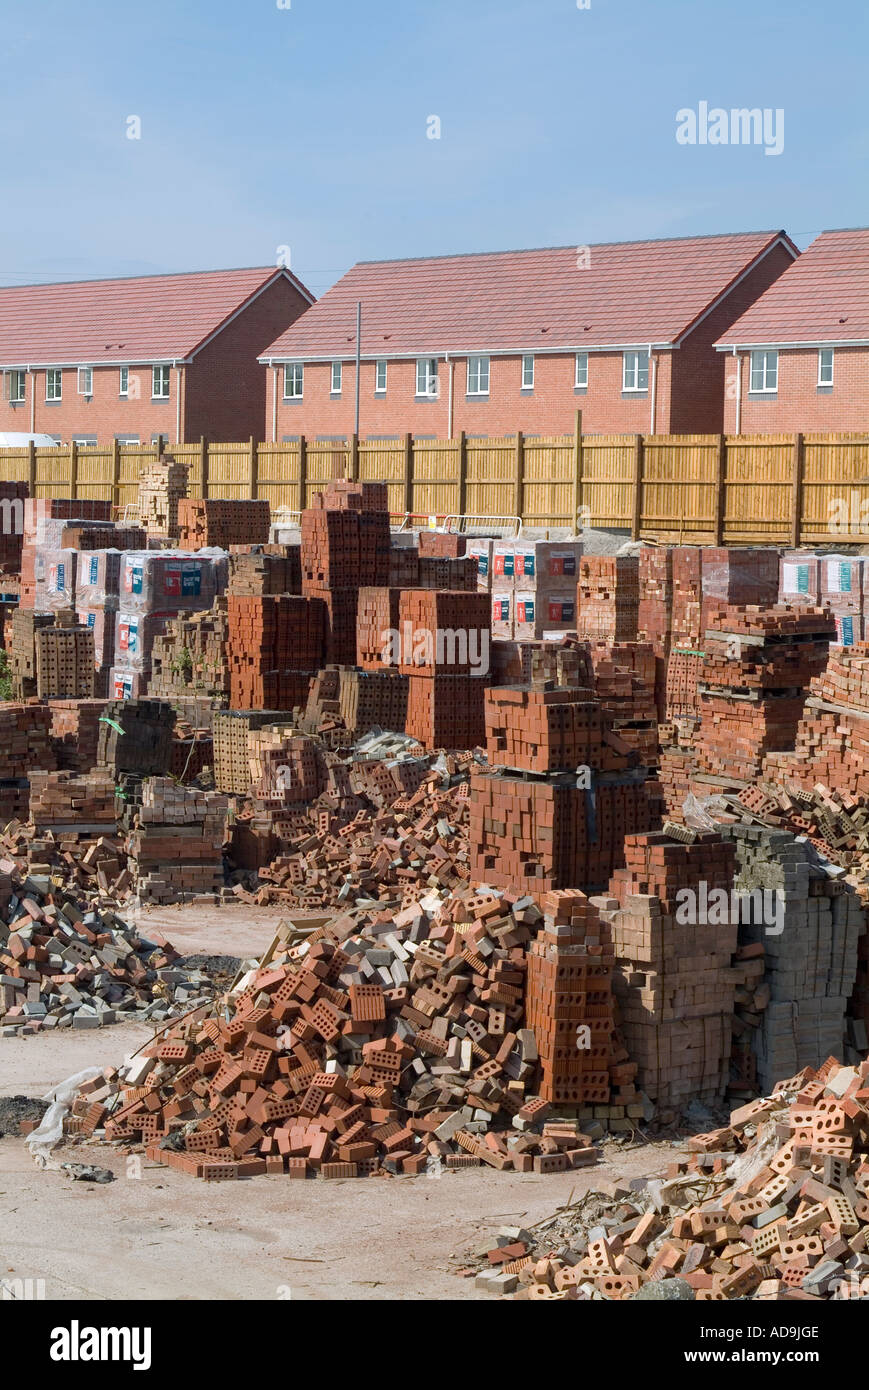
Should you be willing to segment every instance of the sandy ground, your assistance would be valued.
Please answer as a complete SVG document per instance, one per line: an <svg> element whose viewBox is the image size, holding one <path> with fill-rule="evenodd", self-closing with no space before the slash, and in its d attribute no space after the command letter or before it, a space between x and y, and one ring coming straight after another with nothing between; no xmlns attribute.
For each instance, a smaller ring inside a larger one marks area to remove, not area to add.
<svg viewBox="0 0 869 1390"><path fill-rule="evenodd" d="M674 1154L667 1144L625 1151L607 1145L606 1163L595 1169L545 1176L464 1170L440 1176L297 1182L281 1176L210 1185L106 1146L66 1146L53 1151L52 1164L73 1160L112 1168L117 1181L100 1186L71 1180L57 1167L39 1170L21 1138L0 1138L0 1278L44 1279L47 1299L233 1299L364 1300L488 1298L453 1272L466 1253L505 1224L531 1225L605 1177L661 1171ZM0 1095L41 1096L60 1080L88 1066L113 1066L150 1038L148 1025L127 1022L100 1030L0 1039ZM268 944L281 913L266 909L181 907L143 914L143 926L163 932L183 951L250 956Z"/></svg>

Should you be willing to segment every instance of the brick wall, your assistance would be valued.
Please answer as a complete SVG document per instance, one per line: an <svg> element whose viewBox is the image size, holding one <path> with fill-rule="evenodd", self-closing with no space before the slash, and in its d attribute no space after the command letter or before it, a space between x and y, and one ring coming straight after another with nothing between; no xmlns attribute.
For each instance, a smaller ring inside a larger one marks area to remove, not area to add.
<svg viewBox="0 0 869 1390"><path fill-rule="evenodd" d="M288 279L283 277L275 281L198 354L186 370L186 413L185 436L188 443L204 436L215 441L264 440L271 438L272 410L269 372L256 359L309 307L307 301Z"/></svg>
<svg viewBox="0 0 869 1390"><path fill-rule="evenodd" d="M176 369L170 372L170 396L168 400L151 401L152 375L151 366L129 366L129 397L125 399L119 396L119 366L93 367L93 394L90 399L77 394L77 369L65 369L62 373L62 400L58 403L46 402L46 371L39 370L26 376L26 401L21 405L14 405L4 400L0 401L0 430L27 433L33 432L59 435L64 443L68 443L72 436L96 436L98 444L111 444L115 434L139 438L141 443L150 443L153 435L161 433L176 441L176 406L179 374ZM35 420L31 426L31 399L35 388Z"/></svg>
<svg viewBox="0 0 869 1390"><path fill-rule="evenodd" d="M813 432L865 431L869 425L869 348L835 348L834 353L834 383L831 389L818 388L818 349L802 350L780 350L778 364L778 389L774 395L753 396L749 393L750 353L739 354L742 376L741 434ZM736 431L736 360L728 355L726 361L725 402L725 431L732 433Z"/></svg>
<svg viewBox="0 0 869 1390"><path fill-rule="evenodd" d="M783 245L774 248L688 336L679 351L674 354L673 383L673 403L670 428L673 433L719 433L725 429L725 355L715 351L712 345L769 287L793 262L793 256Z"/></svg>

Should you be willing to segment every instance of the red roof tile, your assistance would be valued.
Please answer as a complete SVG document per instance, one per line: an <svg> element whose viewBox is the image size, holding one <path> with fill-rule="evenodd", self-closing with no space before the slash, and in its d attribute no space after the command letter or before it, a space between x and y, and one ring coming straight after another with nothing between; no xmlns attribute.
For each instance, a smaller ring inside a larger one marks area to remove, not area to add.
<svg viewBox="0 0 869 1390"><path fill-rule="evenodd" d="M727 331L718 341L718 347L861 342L869 341L869 228L826 231L821 234L786 271Z"/></svg>
<svg viewBox="0 0 869 1390"><path fill-rule="evenodd" d="M278 275L285 273L309 300L314 298L293 276L272 266L256 268L0 288L0 366L58 366L109 362L136 363L187 358L233 314Z"/></svg>
<svg viewBox="0 0 869 1390"><path fill-rule="evenodd" d="M590 246L587 268L579 268L577 247L476 254L357 264L273 344L260 360L349 356L355 352L356 302L363 301L362 355L371 357L471 351L526 351L674 343L747 267L785 235L777 231Z"/></svg>

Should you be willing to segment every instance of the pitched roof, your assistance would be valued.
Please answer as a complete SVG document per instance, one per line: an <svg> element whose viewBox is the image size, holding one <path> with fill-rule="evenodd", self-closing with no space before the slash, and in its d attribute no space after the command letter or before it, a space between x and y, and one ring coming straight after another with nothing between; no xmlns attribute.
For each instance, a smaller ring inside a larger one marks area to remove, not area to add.
<svg viewBox="0 0 869 1390"><path fill-rule="evenodd" d="M272 266L253 268L0 288L0 366L32 366L94 365L107 362L142 363L189 358L210 337L273 280L285 275L311 303L314 298L289 271Z"/></svg>
<svg viewBox="0 0 869 1390"><path fill-rule="evenodd" d="M785 272L718 340L717 347L807 345L827 343L869 342L869 228L829 230L821 234Z"/></svg>
<svg viewBox="0 0 869 1390"><path fill-rule="evenodd" d="M782 232L768 232L464 255L357 264L263 354L260 360L312 359L354 355L357 300L363 304L362 354L369 357L469 351L514 352L675 343L754 261L782 239L796 256L796 249Z"/></svg>

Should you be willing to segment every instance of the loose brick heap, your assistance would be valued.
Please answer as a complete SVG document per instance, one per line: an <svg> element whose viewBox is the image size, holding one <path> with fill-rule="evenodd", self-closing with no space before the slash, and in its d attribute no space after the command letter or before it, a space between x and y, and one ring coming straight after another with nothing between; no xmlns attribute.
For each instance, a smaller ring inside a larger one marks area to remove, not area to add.
<svg viewBox="0 0 869 1390"><path fill-rule="evenodd" d="M280 710L232 711L215 711L213 721L215 786L218 790L240 796L246 796L250 789L250 757L249 734L270 724L280 724L284 718Z"/></svg>

